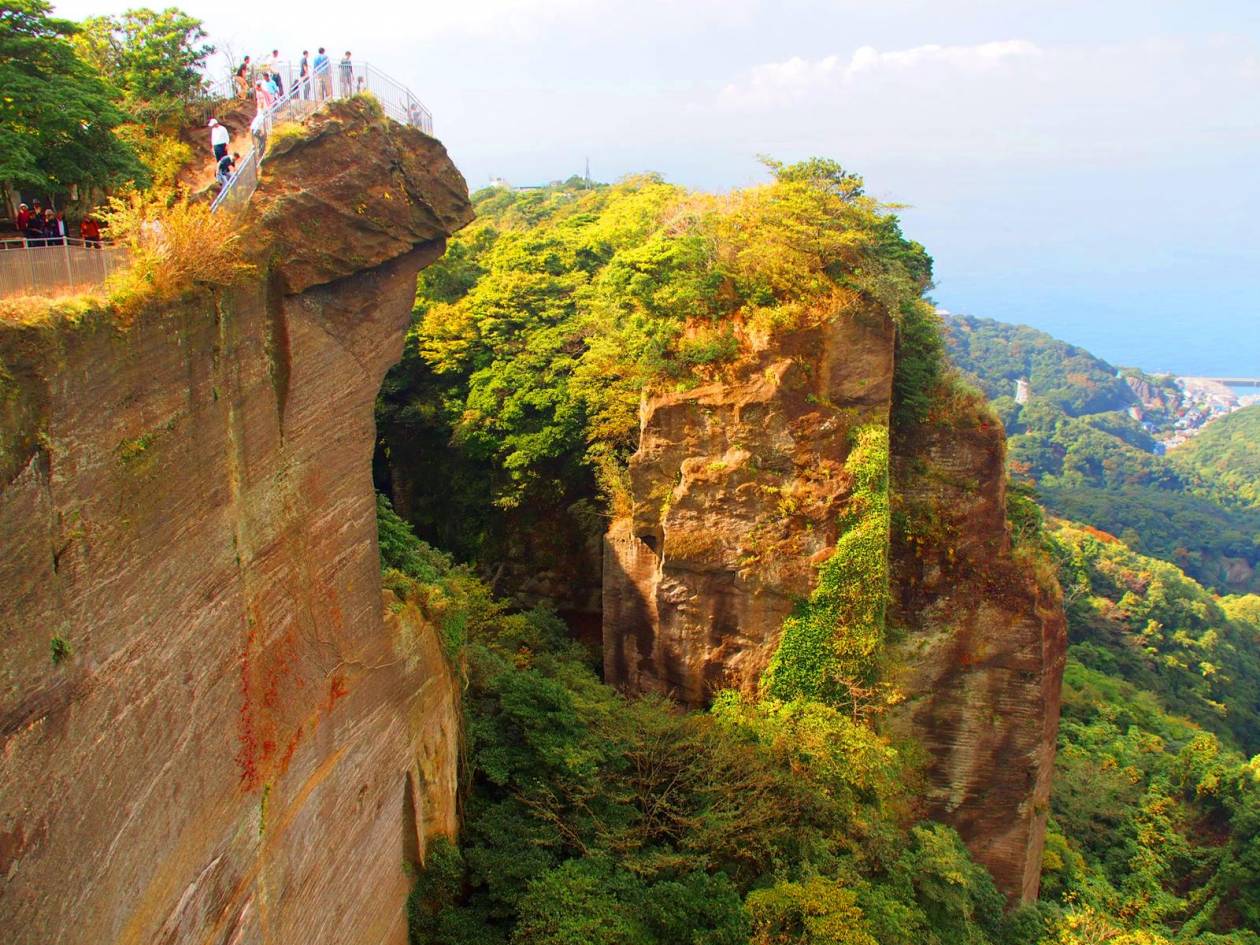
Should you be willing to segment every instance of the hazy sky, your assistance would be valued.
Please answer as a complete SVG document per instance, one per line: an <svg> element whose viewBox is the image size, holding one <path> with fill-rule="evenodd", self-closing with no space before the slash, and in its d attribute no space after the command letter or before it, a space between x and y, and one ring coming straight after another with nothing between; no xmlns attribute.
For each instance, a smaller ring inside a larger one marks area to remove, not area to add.
<svg viewBox="0 0 1260 945"><path fill-rule="evenodd" d="M436 129L474 189L496 174L514 183L539 183L581 171L586 157L599 180L650 169L688 185L719 190L763 179L757 153L788 159L826 154L865 176L875 195L905 203L904 229L926 245L937 261L937 299L947 309L1036 325L1121 363L1193 373L1260 373L1260 312L1255 286L1260 266L1260 0L494 0L275 3L187 0L180 6L203 19L217 42L254 55L278 46L286 56L320 44L372 62L410 86L433 110ZM56 10L72 19L138 4L98 0L65 0Z"/></svg>

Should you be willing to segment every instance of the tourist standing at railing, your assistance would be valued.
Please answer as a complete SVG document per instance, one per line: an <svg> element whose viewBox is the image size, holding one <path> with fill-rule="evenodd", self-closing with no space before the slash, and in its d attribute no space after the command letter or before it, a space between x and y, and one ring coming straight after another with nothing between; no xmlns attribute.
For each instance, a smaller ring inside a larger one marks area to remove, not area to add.
<svg viewBox="0 0 1260 945"><path fill-rule="evenodd" d="M101 248L99 223L89 214L83 217L80 223L80 236L83 241L86 248Z"/></svg>
<svg viewBox="0 0 1260 945"><path fill-rule="evenodd" d="M43 240L40 245L45 246L53 246L64 245L64 220L50 208L44 211L42 230Z"/></svg>
<svg viewBox="0 0 1260 945"><path fill-rule="evenodd" d="M251 60L250 56L246 55L236 71L234 79L239 98L244 99L248 98L250 85L249 77Z"/></svg>
<svg viewBox="0 0 1260 945"><path fill-rule="evenodd" d="M31 218L31 214L27 203L20 203L18 213L16 219L16 228L19 233L23 233L29 224Z"/></svg>
<svg viewBox="0 0 1260 945"><path fill-rule="evenodd" d="M276 93L277 97L282 97L284 93L284 88L283 81L280 75L280 69L281 63L278 50L273 49L271 55L270 73L273 81L276 87Z"/></svg>
<svg viewBox="0 0 1260 945"><path fill-rule="evenodd" d="M321 101L331 96L331 64L324 47L319 47L318 53L312 62L317 83L317 100Z"/></svg>
<svg viewBox="0 0 1260 945"><path fill-rule="evenodd" d="M308 56L308 50L303 50L299 70L299 79L301 91L301 97L304 99L310 99L312 95L310 66Z"/></svg>
<svg viewBox="0 0 1260 945"><path fill-rule="evenodd" d="M353 65L351 57L351 52L347 51L339 64L340 84L340 93L342 97L348 97L353 94L354 89L353 78Z"/></svg>
<svg viewBox="0 0 1260 945"><path fill-rule="evenodd" d="M43 215L38 216L32 216L23 234L27 241L27 246L33 248L43 247L45 245L44 240L44 226Z"/></svg>
<svg viewBox="0 0 1260 945"><path fill-rule="evenodd" d="M45 214L39 201L34 201L29 220L24 230L24 234L28 241L28 246L41 247L45 245L43 239L45 232Z"/></svg>
<svg viewBox="0 0 1260 945"><path fill-rule="evenodd" d="M271 108L274 98L266 81L264 78L259 78L256 82L256 101L259 113L264 112Z"/></svg>

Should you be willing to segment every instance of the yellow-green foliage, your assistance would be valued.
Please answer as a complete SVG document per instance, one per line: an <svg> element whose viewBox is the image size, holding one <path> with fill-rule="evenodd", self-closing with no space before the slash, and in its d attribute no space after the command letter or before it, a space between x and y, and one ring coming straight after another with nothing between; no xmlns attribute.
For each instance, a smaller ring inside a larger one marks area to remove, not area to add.
<svg viewBox="0 0 1260 945"><path fill-rule="evenodd" d="M1068 913L1054 925L1056 936L1051 940L1053 945L1119 945L1170 945L1170 940L1162 935L1147 930L1127 930L1113 919L1092 908L1086 907Z"/></svg>
<svg viewBox="0 0 1260 945"><path fill-rule="evenodd" d="M118 136L132 147L150 172L153 186L159 190L173 187L181 170L193 160L193 150L187 143L170 134L156 132L139 124L127 124L118 129Z"/></svg>
<svg viewBox="0 0 1260 945"><path fill-rule="evenodd" d="M450 431L443 439L495 472L494 497L502 506L519 506L534 488L546 489L559 477L587 475L603 455L628 456L637 435L639 401L644 387L678 388L720 376L764 335L825 319L887 316L900 321L929 282L930 262L922 248L904 239L890 210L862 193L861 182L832 162L818 161L787 167L775 165L772 182L723 195L692 193L652 177L633 178L609 187L564 186L523 193L488 191L475 196L480 221L453 239L448 257L422 275L416 310L418 317L398 380L414 388L439 383Z"/></svg>
<svg viewBox="0 0 1260 945"><path fill-rule="evenodd" d="M106 286L110 301L126 315L148 301L168 301L196 287L229 285L253 269L245 260L241 238L230 214L211 214L207 202L192 202L171 190L156 190L145 192L130 191L111 198L105 217L115 240L130 249L131 265L111 277Z"/></svg>
<svg viewBox="0 0 1260 945"><path fill-rule="evenodd" d="M272 155L288 149L293 144L308 137L308 129L302 123L295 121L285 121L273 126L267 138L267 154Z"/></svg>
<svg viewBox="0 0 1260 945"><path fill-rule="evenodd" d="M877 678L885 628L889 575L888 429L877 424L857 428L845 469L853 476L854 486L833 555L820 567L817 585L810 598L784 624L781 643L762 678L764 693L778 699L811 698L852 710L855 714L870 708L878 699Z"/></svg>
<svg viewBox="0 0 1260 945"><path fill-rule="evenodd" d="M750 893L746 902L752 928L749 945L781 945L786 942L810 945L881 945L865 928L863 912L857 901L857 893L846 887L843 880L812 876L798 882L784 882Z"/></svg>

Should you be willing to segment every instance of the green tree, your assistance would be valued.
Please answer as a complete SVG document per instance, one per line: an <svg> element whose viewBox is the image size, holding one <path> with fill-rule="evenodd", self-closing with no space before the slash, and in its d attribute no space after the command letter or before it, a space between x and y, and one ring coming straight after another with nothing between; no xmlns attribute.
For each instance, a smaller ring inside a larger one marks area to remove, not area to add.
<svg viewBox="0 0 1260 945"><path fill-rule="evenodd" d="M130 111L148 125L168 124L182 113L181 105L198 94L202 85L202 68L215 47L203 41L207 36L201 21L172 6L159 12L148 8L131 9L119 16L101 16L89 18L82 23L74 41L80 55L124 91Z"/></svg>
<svg viewBox="0 0 1260 945"><path fill-rule="evenodd" d="M41 0L13 0L0 8L0 157L0 179L12 186L61 189L73 184L109 187L147 177L133 150L115 136L114 131L127 117L117 105L118 92L76 55L72 42L78 28L71 22L50 16L51 6Z"/></svg>

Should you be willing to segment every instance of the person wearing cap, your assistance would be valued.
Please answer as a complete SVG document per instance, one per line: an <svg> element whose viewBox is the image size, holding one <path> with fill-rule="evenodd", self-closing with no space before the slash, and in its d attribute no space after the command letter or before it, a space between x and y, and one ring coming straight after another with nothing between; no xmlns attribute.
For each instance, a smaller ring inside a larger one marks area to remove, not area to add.
<svg viewBox="0 0 1260 945"><path fill-rule="evenodd" d="M211 134L211 143L216 163L220 161L227 153L230 140L230 135L226 127L219 123L213 116L208 123Z"/></svg>
<svg viewBox="0 0 1260 945"><path fill-rule="evenodd" d="M17 225L17 229L20 233L25 231L29 224L31 217L31 213L27 203L20 203L16 221Z"/></svg>

